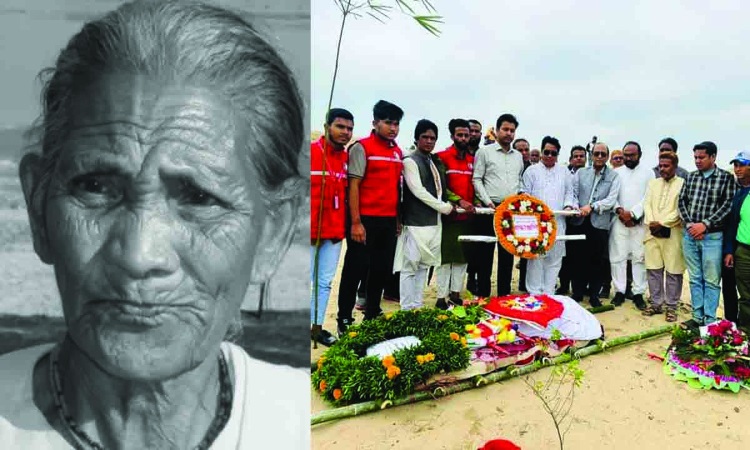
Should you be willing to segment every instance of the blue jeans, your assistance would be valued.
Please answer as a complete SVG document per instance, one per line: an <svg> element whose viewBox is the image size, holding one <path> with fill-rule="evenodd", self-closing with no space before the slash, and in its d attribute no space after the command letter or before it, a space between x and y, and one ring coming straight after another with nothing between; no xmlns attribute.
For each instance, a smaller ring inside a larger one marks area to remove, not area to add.
<svg viewBox="0 0 750 450"><path fill-rule="evenodd" d="M701 325L716 321L716 312L719 303L722 259L722 239L723 233L717 232L705 234L703 240L695 240L686 231L683 238L683 252L688 272L690 284L691 303L693 310L693 319Z"/></svg>
<svg viewBox="0 0 750 450"><path fill-rule="evenodd" d="M342 241L334 243L330 240L323 240L319 249L318 266L317 319L316 316L316 305L314 287L315 280L314 265L316 248L313 244L311 247L310 269L311 277L311 301L310 305L311 323L321 325L323 322L330 294L332 281L335 275L342 245Z"/></svg>

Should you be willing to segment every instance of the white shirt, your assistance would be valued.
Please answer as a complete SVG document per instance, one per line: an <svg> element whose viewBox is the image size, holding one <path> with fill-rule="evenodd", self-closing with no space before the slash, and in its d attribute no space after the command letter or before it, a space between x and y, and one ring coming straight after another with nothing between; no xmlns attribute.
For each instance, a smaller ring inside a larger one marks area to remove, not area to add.
<svg viewBox="0 0 750 450"><path fill-rule="evenodd" d="M654 178L652 169L647 167L641 163L634 169L630 169L624 165L613 170L620 176L621 186L615 208L621 207L633 214L636 219L642 218L644 214L643 203L648 185L649 181Z"/></svg>

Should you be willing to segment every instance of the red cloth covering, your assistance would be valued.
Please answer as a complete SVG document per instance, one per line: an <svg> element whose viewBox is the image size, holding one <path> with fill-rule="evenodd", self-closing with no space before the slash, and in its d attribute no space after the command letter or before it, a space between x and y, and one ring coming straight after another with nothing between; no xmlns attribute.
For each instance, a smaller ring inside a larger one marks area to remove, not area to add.
<svg viewBox="0 0 750 450"><path fill-rule="evenodd" d="M563 304L546 295L511 295L500 297L492 297L488 303L484 306L484 309L494 314L511 319L535 323L545 328L551 320L558 318L562 315L564 308Z"/></svg>
<svg viewBox="0 0 750 450"><path fill-rule="evenodd" d="M521 450L521 448L516 445L512 442L508 440L500 439L493 439L484 444L485 445L477 449L480 450Z"/></svg>

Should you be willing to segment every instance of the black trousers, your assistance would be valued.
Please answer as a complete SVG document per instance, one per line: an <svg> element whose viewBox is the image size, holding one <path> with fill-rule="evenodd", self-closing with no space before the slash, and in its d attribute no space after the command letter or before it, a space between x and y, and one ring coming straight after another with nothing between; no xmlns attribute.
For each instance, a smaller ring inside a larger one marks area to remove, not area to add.
<svg viewBox="0 0 750 450"><path fill-rule="evenodd" d="M721 279L724 308L724 318L733 322L736 322L738 317L738 296L735 272L734 268L728 268L722 263L722 268Z"/></svg>
<svg viewBox="0 0 750 450"><path fill-rule="evenodd" d="M497 295L502 296L510 294L511 290L511 281L514 258L511 254L506 251L498 244L495 245L487 243L474 243L471 253L474 262L474 266L477 275L476 290L475 295L482 297L489 297L491 294L491 276L493 261L493 256L496 247L498 249L497 266ZM478 216L474 217L475 233L478 235L495 236L494 227L494 216L490 215L486 216Z"/></svg>
<svg viewBox="0 0 750 450"><path fill-rule="evenodd" d="M373 319L381 313L380 304L386 283L391 279L397 238L395 217L384 217L362 216L361 220L365 229L366 237L365 244L355 242L347 235L347 247L341 277L338 300L338 319L340 324L343 320L351 321L357 289L361 279L366 281L366 298L365 319Z"/></svg>
<svg viewBox="0 0 750 450"><path fill-rule="evenodd" d="M527 291L526 284L526 275L528 260L524 258L520 258L519 272L518 291Z"/></svg>
<svg viewBox="0 0 750 450"><path fill-rule="evenodd" d="M586 217L582 225L575 227L569 227L565 234L584 234L587 238L583 241L568 241L566 251L568 258L574 268L571 272L573 295L580 298L586 295L593 297L598 297L603 284L606 280L609 266L608 251L609 231L593 227L590 217Z"/></svg>

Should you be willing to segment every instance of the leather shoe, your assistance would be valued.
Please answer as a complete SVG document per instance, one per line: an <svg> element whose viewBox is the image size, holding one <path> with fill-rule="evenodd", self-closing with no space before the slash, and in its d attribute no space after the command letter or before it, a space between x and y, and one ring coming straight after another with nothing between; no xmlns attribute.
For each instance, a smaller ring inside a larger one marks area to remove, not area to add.
<svg viewBox="0 0 750 450"><path fill-rule="evenodd" d="M333 345L337 340L331 333L324 329L322 329L317 332L313 332L311 338L315 341L324 346L329 347Z"/></svg>
<svg viewBox="0 0 750 450"><path fill-rule="evenodd" d="M637 294L633 296L633 302L637 309L642 310L644 310L647 306L641 294Z"/></svg>
<svg viewBox="0 0 750 450"><path fill-rule="evenodd" d="M593 307L601 307L602 305L602 304L599 298L594 296L593 296L589 298L589 302L592 308Z"/></svg>
<svg viewBox="0 0 750 450"><path fill-rule="evenodd" d="M617 292L611 302L612 305L616 306L620 306L624 303L625 299L625 295L621 292Z"/></svg>

